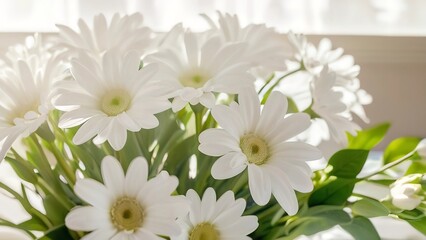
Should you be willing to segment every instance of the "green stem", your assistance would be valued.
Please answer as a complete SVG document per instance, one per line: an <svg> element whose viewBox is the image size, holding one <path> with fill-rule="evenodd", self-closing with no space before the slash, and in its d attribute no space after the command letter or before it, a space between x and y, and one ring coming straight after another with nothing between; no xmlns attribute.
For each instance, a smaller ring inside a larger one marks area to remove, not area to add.
<svg viewBox="0 0 426 240"><path fill-rule="evenodd" d="M262 86L258 92L259 93L261 93L266 86L272 81L275 76L275 73L272 73L270 77L266 80L264 85Z"/></svg>
<svg viewBox="0 0 426 240"><path fill-rule="evenodd" d="M358 180L366 180L370 178L391 168L403 162L412 156L416 151L415 149L404 156L397 160L391 162L385 165L381 168L375 172L372 173Z"/></svg>
<svg viewBox="0 0 426 240"><path fill-rule="evenodd" d="M49 184L42 178L39 178L38 181L39 185L52 195L65 209L69 211L73 206L73 204L69 202L66 198L64 198L65 195L61 194L59 194L53 190ZM62 195L63 197L61 197Z"/></svg>
<svg viewBox="0 0 426 240"><path fill-rule="evenodd" d="M302 64L301 67L295 70L289 72L285 74L276 80L274 84L268 88L268 92L267 90L266 93L269 92L277 86L281 81L283 79L287 77L300 71L304 70L304 68ZM267 82L266 82L258 92L260 94L272 80Z"/></svg>
<svg viewBox="0 0 426 240"><path fill-rule="evenodd" d="M202 111L198 112L194 112L195 114L195 122L196 132L197 136L199 136L202 130L202 121L203 115Z"/></svg>
<svg viewBox="0 0 426 240"><path fill-rule="evenodd" d="M50 145L51 149L50 149L54 155L59 165L62 169L64 172L65 176L70 184L71 188L75 185L76 179L75 175L73 170L61 153L55 144L52 142Z"/></svg>

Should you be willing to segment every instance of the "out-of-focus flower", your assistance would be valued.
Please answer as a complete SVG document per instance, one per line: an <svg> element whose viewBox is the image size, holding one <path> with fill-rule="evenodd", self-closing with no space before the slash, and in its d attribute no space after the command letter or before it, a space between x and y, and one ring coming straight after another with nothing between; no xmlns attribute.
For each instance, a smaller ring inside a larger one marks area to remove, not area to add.
<svg viewBox="0 0 426 240"><path fill-rule="evenodd" d="M412 174L403 177L394 182L390 187L390 192L392 204L397 207L404 210L412 210L419 206L424 198L424 192L420 183L422 180L423 174Z"/></svg>
<svg viewBox="0 0 426 240"><path fill-rule="evenodd" d="M229 239L252 239L246 235L253 232L258 227L257 216L242 216L246 205L245 199L235 199L233 191L228 191L224 194L216 201L216 192L211 188L207 188L201 200L196 192L192 190L188 190L186 197L190 204L190 209L187 216L177 220L182 230L180 236L171 237L172 240L184 240Z"/></svg>
<svg viewBox="0 0 426 240"><path fill-rule="evenodd" d="M175 42L174 44L167 44L158 52L151 55L147 56L146 61L157 63L159 67L159 73L160 85L170 93L169 96L173 98L172 107L173 111L179 111L189 103L193 105L200 103L209 109L215 105L215 97L213 93L220 93L237 94L245 88L250 87L254 88L253 84L254 78L247 72L250 67L243 55L245 47L244 43L223 43L219 37L212 37L205 41L202 35L190 32L185 32L182 28L176 27L173 34Z"/></svg>

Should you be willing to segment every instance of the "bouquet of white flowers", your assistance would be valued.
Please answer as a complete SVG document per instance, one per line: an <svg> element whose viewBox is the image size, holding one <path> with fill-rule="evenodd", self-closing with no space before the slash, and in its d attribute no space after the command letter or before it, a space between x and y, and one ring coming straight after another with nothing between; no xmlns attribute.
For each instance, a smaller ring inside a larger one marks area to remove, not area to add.
<svg viewBox="0 0 426 240"><path fill-rule="evenodd" d="M218 21L202 14L210 29L202 32L193 32L179 24L166 33L159 33L144 26L141 14L121 16L117 14L109 21L102 15L95 16L92 27L82 20L78 22L79 31L59 24L59 36L42 40L40 36L29 38L26 45L11 46L0 65L0 157L10 164L22 182L19 190L0 182L2 192L16 199L30 216L26 222L14 223L5 218L0 219L0 225L20 229L33 239L148 239L197 240L294 239L302 235L310 235L339 225L356 239L380 239L369 217L386 216L404 220L426 235L426 205L425 194L426 146L415 137L395 139L384 152L382 168L360 175L371 149L381 142L390 124L382 124L363 131L353 120L353 116L368 122L363 106L370 103L372 99L361 87L357 76L360 69L342 49L333 49L329 39L324 39L316 46L308 42L305 36L292 33L281 34L266 26L253 24L241 27L236 16L218 13ZM355 184L368 182L391 188L388 198L378 199L354 191ZM336 142L341 148L329 158L317 146L324 141ZM403 174L394 174L391 169L403 162L411 162ZM34 203L34 197L42 203L42 208Z"/></svg>

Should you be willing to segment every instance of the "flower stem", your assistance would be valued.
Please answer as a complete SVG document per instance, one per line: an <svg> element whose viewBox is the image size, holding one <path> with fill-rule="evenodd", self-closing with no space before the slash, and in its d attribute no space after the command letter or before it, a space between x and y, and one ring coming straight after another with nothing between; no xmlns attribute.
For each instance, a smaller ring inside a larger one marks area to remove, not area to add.
<svg viewBox="0 0 426 240"><path fill-rule="evenodd" d="M274 84L271 84L273 85L269 87L265 94L272 91L281 81L282 80L287 77L296 73L304 69L303 64L301 67L295 70L288 72L276 80ZM272 80L269 80L264 84L258 92L260 94ZM274 76L273 74L272 78Z"/></svg>
<svg viewBox="0 0 426 240"><path fill-rule="evenodd" d="M73 170L61 153L55 144L52 142L50 145L51 148L50 149L54 155L59 165L62 169L71 187L75 186L76 178Z"/></svg>
<svg viewBox="0 0 426 240"><path fill-rule="evenodd" d="M366 180L370 178L391 168L403 162L412 156L416 151L416 149L415 149L402 157L383 166L383 167L376 171L368 175L363 177L360 179L358 180Z"/></svg>

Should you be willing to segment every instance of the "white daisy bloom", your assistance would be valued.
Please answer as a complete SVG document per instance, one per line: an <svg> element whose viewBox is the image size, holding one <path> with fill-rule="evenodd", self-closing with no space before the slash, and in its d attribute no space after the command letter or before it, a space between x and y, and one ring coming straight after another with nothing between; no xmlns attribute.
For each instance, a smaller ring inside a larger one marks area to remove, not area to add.
<svg viewBox="0 0 426 240"><path fill-rule="evenodd" d="M52 107L50 103L54 83L63 76L63 72L56 54L51 54L42 48L32 49L27 49L26 46L18 45L10 49L7 55L7 60L0 74L0 92L2 96L0 100L0 161L4 158L7 152L18 137L26 137L37 130L47 119L48 114Z"/></svg>
<svg viewBox="0 0 426 240"><path fill-rule="evenodd" d="M212 34L220 36L223 41L232 43L239 42L243 42L247 44L246 50L244 53L244 57L249 60L252 67L260 67L269 74L277 70L285 70L285 60L289 58L293 53L290 45L287 39L282 35L277 33L274 29L266 27L264 24L250 24L244 27L241 27L239 19L236 15L218 13L219 17L217 26L212 19L205 15L202 15L209 24L211 29Z"/></svg>
<svg viewBox="0 0 426 240"><path fill-rule="evenodd" d="M258 225L257 216L242 216L246 206L245 200L241 198L236 200L232 191L228 191L224 194L216 201L216 194L213 188L208 188L201 199L195 191L191 189L186 193L186 198L190 203L190 207L188 215L177 220L182 230L181 234L178 236L172 236L170 240L203 240L236 239L240 240L252 238L246 236L257 229Z"/></svg>
<svg viewBox="0 0 426 240"><path fill-rule="evenodd" d="M253 91L247 91L239 95L239 104L234 104L230 106L219 105L212 109L212 115L223 129L209 129L201 133L199 137L199 150L203 153L210 156L221 156L214 164L212 168L212 176L216 179L227 179L237 175L248 168L249 189L255 202L260 205L268 204L272 193L283 208L290 216L298 212L298 203L294 190L301 192L310 192L313 188L311 177L312 171L305 161L321 159L322 155L320 151L314 147L302 142L289 142L288 140L294 137L309 127L310 119L306 113L297 113L285 117L287 110L287 100L284 95L278 92L272 92L261 113L258 95Z"/></svg>
<svg viewBox="0 0 426 240"><path fill-rule="evenodd" d="M322 118L326 122L331 136L336 142L346 144L347 140L346 131L353 135L357 135L357 130L361 129L357 124L352 121L350 114L347 114L347 107L342 100L342 93L333 89L336 80L336 76L334 72L329 72L327 66L321 72L319 77L315 77L311 85L311 90L313 99L312 110Z"/></svg>
<svg viewBox="0 0 426 240"><path fill-rule="evenodd" d="M360 71L360 67L354 63L354 58L349 55L343 55L343 48L332 49L332 45L330 40L326 38L321 40L317 47L307 41L306 37L303 35L290 32L288 35L290 42L296 50L295 58L298 63L302 62L307 71L314 76L318 76L326 65L329 69L329 71L335 72L336 78L334 88L338 89L344 96L343 101L347 107L348 111L352 112L362 119L365 122L369 122L363 106L370 104L372 101L372 97L364 90L360 88L359 80L357 77ZM295 64L290 61L291 66Z"/></svg>
<svg viewBox="0 0 426 240"><path fill-rule="evenodd" d="M224 44L218 37L212 37L205 41L202 36L188 31L184 32L182 28L175 28L173 35L177 38L174 46L167 47L154 54L147 56L147 61L156 62L159 66L159 72L162 86L170 92L169 96L173 98L172 109L176 112L182 109L188 103L195 105L200 103L209 109L215 105L215 99L214 92L223 93L236 94L246 87L253 87L254 78L247 72L249 66L242 57L245 45L241 43L228 43Z"/></svg>
<svg viewBox="0 0 426 240"><path fill-rule="evenodd" d="M157 69L155 65L147 65L139 71L140 55L135 52L131 52L122 58L108 52L103 57L103 61L101 66L92 58L86 56L72 61L71 71L76 81L66 81L63 89L58 90L58 95L54 102L56 108L67 112L62 115L58 127L69 128L82 125L73 138L74 144L81 144L96 136L93 141L98 144L108 141L115 150L122 150L127 138L127 131L137 132L141 129L149 129L157 127L160 123L154 114L164 111L170 107L170 102L152 81Z"/></svg>
<svg viewBox="0 0 426 240"><path fill-rule="evenodd" d="M83 240L114 239L145 239L150 240L163 239L157 235L168 236L180 234L180 229L175 219L188 213L188 203L183 196L171 196L178 184L178 179L164 171L160 172L156 177L148 180L148 165L144 158L140 157L133 160L125 174L119 162L111 156L107 156L102 160L101 169L104 185L92 179L78 179L74 188L75 193L90 206L77 206L66 216L65 223L68 228L77 231L91 232L82 238Z"/></svg>
<svg viewBox="0 0 426 240"><path fill-rule="evenodd" d="M152 39L152 31L143 25L143 18L141 14L137 13L130 15L120 16L117 12L108 24L106 17L102 14L95 16L93 22L93 26L91 29L83 19L78 20L79 33L64 25L58 25L60 37L59 44L66 47L72 54L82 50L96 57L101 57L104 52L114 50L123 54L131 50L145 50L151 45Z"/></svg>

